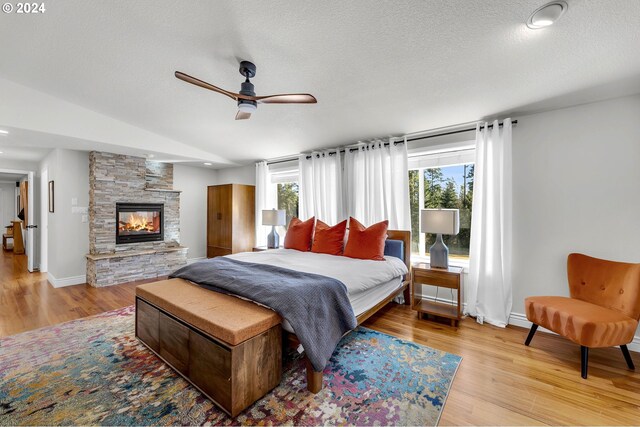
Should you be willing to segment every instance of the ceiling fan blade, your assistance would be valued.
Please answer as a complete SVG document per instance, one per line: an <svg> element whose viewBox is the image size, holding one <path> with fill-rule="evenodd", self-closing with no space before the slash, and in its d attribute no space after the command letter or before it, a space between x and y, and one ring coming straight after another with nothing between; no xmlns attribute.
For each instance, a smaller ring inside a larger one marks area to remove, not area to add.
<svg viewBox="0 0 640 427"><path fill-rule="evenodd" d="M235 120L243 120L248 119L251 117L251 113L245 112L238 110L238 111L235 117Z"/></svg>
<svg viewBox="0 0 640 427"><path fill-rule="evenodd" d="M256 96L253 100L263 103L282 104L292 104L305 103L312 104L317 103L316 99L313 95L307 94L278 94L276 95L260 96Z"/></svg>
<svg viewBox="0 0 640 427"><path fill-rule="evenodd" d="M194 85L223 94L237 101L239 94L233 93L217 87L211 84L198 79L194 77L188 75L179 71L175 71L175 77L188 83L194 84Z"/></svg>

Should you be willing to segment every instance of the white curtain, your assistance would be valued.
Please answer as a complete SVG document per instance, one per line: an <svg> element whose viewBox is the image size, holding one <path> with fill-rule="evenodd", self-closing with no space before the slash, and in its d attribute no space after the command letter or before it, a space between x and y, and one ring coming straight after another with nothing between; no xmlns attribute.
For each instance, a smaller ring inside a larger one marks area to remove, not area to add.
<svg viewBox="0 0 640 427"><path fill-rule="evenodd" d="M493 126L490 130L487 123L478 126L476 130L476 155L471 227L469 281L468 288L467 313L472 316L480 323L486 322L503 328L507 325L512 305L512 276L511 267L512 235L512 125L510 119L505 119L501 129L497 120L493 122Z"/></svg>
<svg viewBox="0 0 640 427"><path fill-rule="evenodd" d="M262 225L262 210L272 209L277 208L277 188L271 182L269 169L266 161L256 162L256 177L255 200L255 217L256 239L256 246L267 246L267 237L270 227Z"/></svg>
<svg viewBox="0 0 640 427"><path fill-rule="evenodd" d="M344 219L343 198L341 157L338 149L333 149L306 154L302 154L299 158L299 207L301 220L305 220L314 216L330 225L334 225Z"/></svg>
<svg viewBox="0 0 640 427"><path fill-rule="evenodd" d="M383 141L378 141L345 148L345 157L344 180L345 186L346 214L357 219L367 226L388 219L390 229L411 230L410 218L407 147L405 143L395 143L389 139L388 144Z"/></svg>

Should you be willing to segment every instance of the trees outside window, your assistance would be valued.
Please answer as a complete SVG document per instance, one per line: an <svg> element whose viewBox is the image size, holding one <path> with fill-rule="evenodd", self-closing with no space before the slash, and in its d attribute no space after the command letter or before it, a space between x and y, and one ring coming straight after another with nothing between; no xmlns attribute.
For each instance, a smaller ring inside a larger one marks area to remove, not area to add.
<svg viewBox="0 0 640 427"><path fill-rule="evenodd" d="M449 248L450 255L454 257L468 258L469 252L472 200L473 193L474 164L470 164L409 170L409 183L411 212L412 240L412 253L420 253L419 223L420 219L420 210L426 208L441 208L460 209L460 231L458 235L452 236L443 235L443 239ZM425 234L426 250L435 242L436 235L432 234ZM421 198L420 190L423 186L423 193Z"/></svg>
<svg viewBox="0 0 640 427"><path fill-rule="evenodd" d="M294 217L298 217L299 186L297 182L289 182L285 183L277 183L277 199L278 209L285 210L286 212L286 224L283 228L287 229L290 221Z"/></svg>

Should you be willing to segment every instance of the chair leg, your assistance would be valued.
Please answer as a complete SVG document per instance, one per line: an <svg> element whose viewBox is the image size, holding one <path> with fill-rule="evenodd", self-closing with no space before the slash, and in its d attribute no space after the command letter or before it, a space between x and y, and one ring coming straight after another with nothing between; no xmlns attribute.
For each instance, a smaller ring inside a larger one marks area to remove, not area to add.
<svg viewBox="0 0 640 427"><path fill-rule="evenodd" d="M635 367L632 359L628 349L626 345L620 345L620 348L622 352L628 366L630 370L635 370Z"/></svg>
<svg viewBox="0 0 640 427"><path fill-rule="evenodd" d="M533 337L537 330L538 326L537 324L532 324L532 326L525 342L525 346L529 346L530 343Z"/></svg>
<svg viewBox="0 0 640 427"><path fill-rule="evenodd" d="M585 346L581 346L581 375L583 379L587 379L588 363L588 356L589 348Z"/></svg>

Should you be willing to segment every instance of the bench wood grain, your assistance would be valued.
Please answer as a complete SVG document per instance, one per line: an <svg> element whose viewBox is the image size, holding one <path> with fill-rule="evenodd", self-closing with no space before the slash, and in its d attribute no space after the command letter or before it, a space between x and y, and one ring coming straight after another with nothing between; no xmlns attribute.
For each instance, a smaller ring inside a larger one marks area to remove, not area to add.
<svg viewBox="0 0 640 427"><path fill-rule="evenodd" d="M196 387L233 418L280 383L282 372L282 332L279 324L237 345L230 345L185 322L137 295L136 300L136 335L149 349Z"/></svg>

